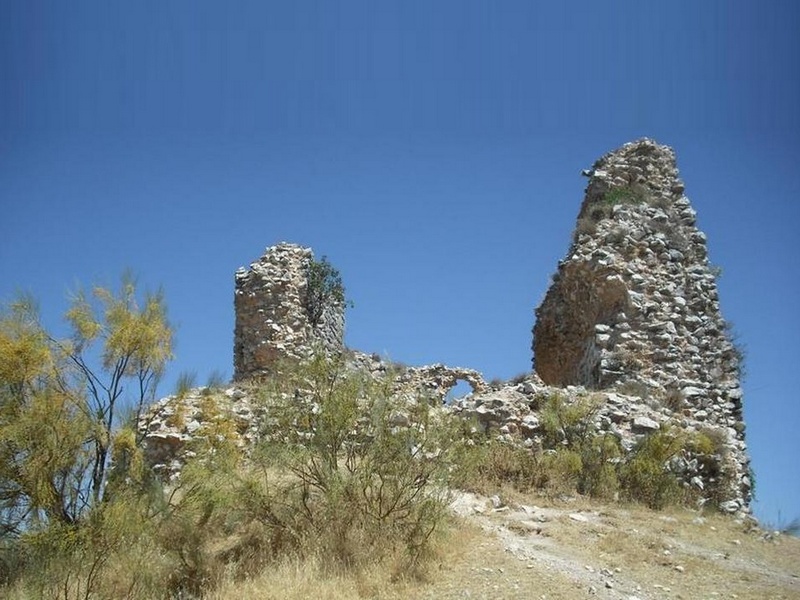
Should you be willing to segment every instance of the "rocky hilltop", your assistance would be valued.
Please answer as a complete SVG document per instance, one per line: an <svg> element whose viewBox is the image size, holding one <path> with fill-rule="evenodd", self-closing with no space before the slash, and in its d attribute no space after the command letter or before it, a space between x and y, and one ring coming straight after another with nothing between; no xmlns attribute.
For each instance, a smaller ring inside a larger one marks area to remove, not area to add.
<svg viewBox="0 0 800 600"><path fill-rule="evenodd" d="M215 414L228 414L244 451L258 435L259 415L252 410L246 381L270 375L278 362L302 358L313 352L346 353L349 365L380 379L391 378L395 395L412 405L421 398L474 423L478 433L537 450L543 447L540 409L544 398L557 396L568 404L591 399L596 430L613 435L625 450L631 450L642 437L669 427L692 433L700 432L715 441L713 448L676 455L667 467L696 492L701 502L710 500L726 513L749 513L751 486L744 434L739 356L720 312L714 271L708 261L705 235L696 228L695 215L679 178L673 150L646 139L627 144L601 158L584 174L589 180L572 242L537 313L533 333L533 372L513 382L489 385L476 370L440 365L399 368L378 356L344 349L344 304L337 298L311 311L309 307L309 269L314 260L312 250L285 242L269 248L260 259L235 273L234 386L225 391L223 406L216 407ZM198 389L179 397L164 398L140 421L149 460L168 476L177 475L193 437L208 431L208 394ZM466 396L445 404L446 395L460 381L468 381L473 391ZM414 412L393 416L401 427Z"/></svg>

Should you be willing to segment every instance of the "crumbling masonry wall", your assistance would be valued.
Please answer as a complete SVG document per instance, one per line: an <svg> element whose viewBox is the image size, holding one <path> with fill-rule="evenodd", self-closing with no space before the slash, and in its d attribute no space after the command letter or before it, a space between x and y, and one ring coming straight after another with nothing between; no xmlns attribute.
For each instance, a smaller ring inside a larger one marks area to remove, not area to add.
<svg viewBox="0 0 800 600"><path fill-rule="evenodd" d="M597 431L615 436L625 451L631 451L646 436L665 429L708 434L714 448L701 453L685 450L665 464L703 502L711 502L730 513L747 513L752 498L744 431L738 354L720 312L715 275L707 257L706 236L695 227L695 213L685 195L671 149L644 138L605 155L583 174L590 178L569 253L560 264L545 298L537 310L533 344L535 372L515 382L487 385L478 371L437 364L406 368L381 359L378 355L346 351L346 368L364 371L377 381L391 382L393 395L410 407L420 401L441 405L458 381L468 381L473 392L441 407L466 419L476 431L535 450L544 450L540 409L543 399L556 395L569 405L587 397L600 403L593 423ZM332 353L343 352L344 307L334 300L324 307L320 320L308 318L308 273L314 257L310 249L284 243L269 248L258 261L236 272L234 364L236 381L267 376L285 359L301 359L321 348ZM206 435L205 390L193 390L189 395L168 397L151 408L140 421L147 460L167 478L178 474L194 437ZM250 403L249 386L233 385L219 400L219 410L235 422L237 441L245 452L258 436L260 416ZM396 410L393 425L407 424L414 410Z"/></svg>
<svg viewBox="0 0 800 600"><path fill-rule="evenodd" d="M234 380L240 380L268 375L279 361L302 358L317 347L332 353L342 352L344 346L344 305L332 299L324 306L321 317L316 324L310 320L308 306L308 271L314 257L312 250L295 244L281 243L266 249L265 254L246 269L242 267L235 274Z"/></svg>
<svg viewBox="0 0 800 600"><path fill-rule="evenodd" d="M721 429L727 440L723 466L733 483L727 496L744 506L750 499L749 467L744 436L739 355L721 315L715 275L707 257L706 236L695 226L696 215L684 193L672 149L645 138L625 145L599 159L585 174L589 179L570 250L560 264L544 300L537 309L533 337L534 369L546 384L558 386L577 385L596 390L623 390L641 395L684 428L696 430L708 426Z"/></svg>

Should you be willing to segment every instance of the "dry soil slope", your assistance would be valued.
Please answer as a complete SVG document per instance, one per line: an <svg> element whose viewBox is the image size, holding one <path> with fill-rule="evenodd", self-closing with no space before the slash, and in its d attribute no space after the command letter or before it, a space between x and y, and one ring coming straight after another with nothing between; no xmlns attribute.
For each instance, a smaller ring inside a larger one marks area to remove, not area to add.
<svg viewBox="0 0 800 600"><path fill-rule="evenodd" d="M680 509L656 512L637 506L607 505L581 500L550 502L534 496L515 496L507 502L459 493L453 503L457 526L447 537L446 544L424 582L390 582L384 569L355 578L321 576L305 563L271 572L253 581L232 583L213 595L213 600L249 598L292 600L315 598L333 600L423 598L432 600L479 599L573 600L581 598L607 600L718 600L722 599L755 600L800 599L800 538L773 534L725 516Z"/></svg>
<svg viewBox="0 0 800 600"><path fill-rule="evenodd" d="M606 506L579 501L542 504L541 499L521 498L500 507L484 498L461 494L455 507L465 520L465 527L477 527L473 544L464 544L452 561L441 565L438 578L422 595L429 598L542 598L553 599L596 598L620 600L681 599L800 599L800 539L771 533L720 515L704 515L686 510L655 512L639 507Z"/></svg>

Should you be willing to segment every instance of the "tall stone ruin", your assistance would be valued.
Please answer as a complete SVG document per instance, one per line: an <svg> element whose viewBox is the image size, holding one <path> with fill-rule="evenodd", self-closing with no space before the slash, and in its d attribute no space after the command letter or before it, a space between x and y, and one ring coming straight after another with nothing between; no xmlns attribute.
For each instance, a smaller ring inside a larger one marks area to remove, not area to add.
<svg viewBox="0 0 800 600"><path fill-rule="evenodd" d="M672 150L647 138L627 144L599 159L584 175L590 177L569 252L560 264L544 300L537 309L533 337L534 370L546 384L556 386L575 385L597 390L618 390L639 395L674 417L680 426L696 430L708 425L726 432L728 442L725 468L734 486L726 496L748 503L750 496L749 464L746 452L740 380L740 354L730 337L729 329L720 312L715 272L708 260L705 235L695 225L696 215L684 193Z"/></svg>
<svg viewBox="0 0 800 600"><path fill-rule="evenodd" d="M280 360L302 358L315 349L320 348L331 353L341 352L344 347L344 304L331 298L322 309L320 318L311 320L309 291L309 269L314 259L313 250L295 244L281 243L267 249L262 257L250 265L249 269L239 268L235 275L234 379L238 381L268 375Z"/></svg>
<svg viewBox="0 0 800 600"><path fill-rule="evenodd" d="M585 175L590 178L569 252L559 265L551 286L536 313L533 344L535 373L511 382L486 384L478 371L437 365L405 368L385 362L378 356L350 350L347 364L379 380L393 377L393 394L411 406L421 398L440 406L458 380L469 382L473 392L446 404L442 409L467 419L475 431L532 449L545 450L541 409L543 399L557 397L569 404L589 399L598 403L592 425L599 433L615 436L624 452L631 452L647 435L673 430L699 434L692 439L705 439L709 444L684 448L664 466L703 503L709 502L730 513L747 513L753 495L744 435L739 355L720 312L714 268L708 263L706 236L695 227L695 212L686 198L671 149L644 138L601 157ZM314 306L308 280L314 257L311 249L283 242L270 248L247 269L241 267L235 274L234 378L237 382L271 375L280 362L304 358L321 349L331 353L343 352L344 304L333 297ZM195 390L190 395L169 397L157 403L140 421L147 459L167 477L177 476L193 436L203 435L203 391ZM245 450L260 434L246 386L232 386L220 401L236 424L240 444ZM393 415L396 426L409 421L411 410Z"/></svg>

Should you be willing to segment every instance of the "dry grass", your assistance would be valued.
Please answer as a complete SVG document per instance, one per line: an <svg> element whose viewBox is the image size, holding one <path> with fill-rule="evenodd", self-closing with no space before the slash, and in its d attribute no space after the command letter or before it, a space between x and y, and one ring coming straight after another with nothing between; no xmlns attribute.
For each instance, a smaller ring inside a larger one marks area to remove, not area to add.
<svg viewBox="0 0 800 600"><path fill-rule="evenodd" d="M678 509L658 513L638 506L607 505L583 500L555 502L540 497L514 494L514 502L533 504L548 518L532 527L521 510L486 511L454 522L450 530L437 541L436 553L424 578L398 579L391 565L375 566L357 575L325 572L317 562L285 563L249 582L226 582L212 598L218 600L245 598L329 598L333 600L422 598L433 599L489 598L567 600L589 596L612 599L634 596L647 600L667 598L685 600L731 598L750 600L800 598L800 540L788 536L766 537L764 532L720 515L702 515L693 511Z"/></svg>
<svg viewBox="0 0 800 600"><path fill-rule="evenodd" d="M590 516L589 523L577 522L564 515L550 531L555 543L564 552L600 571L605 568L618 573L615 577L641 583L643 591L660 597L694 599L698 598L779 599L800 598L800 540L787 536L769 537L758 529L718 514L700 515L696 512L677 508L662 512L656 512L637 506L600 506L595 504L584 507Z"/></svg>
<svg viewBox="0 0 800 600"><path fill-rule="evenodd" d="M407 597L405 586L392 583L387 577L387 573L379 569L364 572L358 576L326 573L314 560L301 562L287 562L266 571L256 578L241 582L229 580L210 596L211 600L238 600L242 598L257 598L265 600L306 600L310 598L323 598L333 600L346 600L364 598L391 599Z"/></svg>
<svg viewBox="0 0 800 600"><path fill-rule="evenodd" d="M322 598L332 600L348 600L368 598L378 600L391 600L420 597L439 577L439 572L444 562L459 554L450 549L467 546L464 532L459 528L452 528L438 536L433 548L433 556L426 569L409 574L401 572L405 564L404 557L399 554L391 559L381 561L358 571L350 570L331 571L329 562L315 557L305 559L285 560L268 568L255 578L238 582L229 576L215 593L208 597L212 600L238 600L242 598L251 598L283 600L306 600L310 598Z"/></svg>

